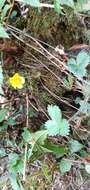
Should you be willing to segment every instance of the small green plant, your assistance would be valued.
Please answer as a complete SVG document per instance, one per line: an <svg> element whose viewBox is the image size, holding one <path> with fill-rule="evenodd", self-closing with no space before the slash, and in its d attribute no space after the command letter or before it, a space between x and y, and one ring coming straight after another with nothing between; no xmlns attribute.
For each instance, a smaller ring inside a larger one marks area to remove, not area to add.
<svg viewBox="0 0 90 190"><path fill-rule="evenodd" d="M80 157L79 165L83 165L83 167L90 175L90 165L87 161L81 158L90 157L89 153L87 152L86 145L82 145L84 143L74 138L72 133L70 127L72 127L72 123L68 120L63 118L61 109L56 105L48 105L47 111L50 118L43 124L43 128L38 130L39 131L32 132L31 127L30 129L28 120L25 129L19 129L24 131L21 133L21 137L19 142L14 140L7 140L7 149L0 147L0 157L2 158L8 156L8 170L9 176L7 181L9 181L11 185L13 190L24 190L23 183L21 182L25 182L27 174L27 167L28 161L31 165L35 161L39 160L40 157L48 153L54 154L54 158L59 160L54 168L57 169L58 165L61 173L63 174L70 171L73 165L75 160L78 165L78 160ZM82 51L74 58L69 59L67 64L69 73L67 77L65 78L64 82L64 86L69 90L73 89L74 84L76 79L75 77L81 79L81 85L80 85L82 92L83 97L86 97L83 100L79 99L78 103L80 106L75 116L75 120L71 120L77 122L78 118L86 114L88 117L90 114L90 102L88 101L90 96L90 82L87 78L88 74L87 71L87 67L90 62L90 54L86 51ZM81 11L83 6L89 1L81 0L76 3L72 0L58 0L50 1L53 3L42 3L38 0L21 0L22 3L29 5L36 8L40 8L44 7L53 9L60 14L65 15L64 11L64 7L68 7L72 10L76 11ZM13 129L14 126L17 127L16 122L13 118L12 100L9 109L7 105L0 108L0 132L4 132L8 133L8 128ZM10 38L5 29L6 17L11 16L8 13L11 8L12 10L12 1L10 1L0 0L0 38ZM10 81L12 86L17 90L17 88L22 89L25 79L19 75L18 76L14 75L16 76L11 77ZM3 89L3 66L2 53L1 51L0 74L0 90L1 100L4 94ZM51 173L49 178L49 167L46 162L46 165L41 164L40 169L51 184ZM30 114L30 118L31 119L36 115L32 112L30 108L31 114L28 109L26 116L26 121ZM13 12L12 16L16 16L16 12ZM82 85L83 77L86 79L83 84ZM77 5L80 5L78 10ZM10 145L10 149L8 148ZM74 76L70 75L73 74Z"/></svg>
<svg viewBox="0 0 90 190"><path fill-rule="evenodd" d="M73 58L69 59L68 63L68 67L69 71L75 75L77 77L82 77L87 76L87 73L86 68L90 62L90 56L88 52L87 54L87 52L83 50L84 51L82 51L77 55L76 59Z"/></svg>

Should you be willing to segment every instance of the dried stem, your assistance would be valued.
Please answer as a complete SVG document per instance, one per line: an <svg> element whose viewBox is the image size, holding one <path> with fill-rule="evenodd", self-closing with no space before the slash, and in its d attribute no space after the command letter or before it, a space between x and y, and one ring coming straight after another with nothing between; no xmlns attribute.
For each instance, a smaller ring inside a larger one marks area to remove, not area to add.
<svg viewBox="0 0 90 190"><path fill-rule="evenodd" d="M23 181L27 180L26 179L26 173L27 159L27 155L28 147L28 143L26 141L25 146L25 150L24 159L24 163L23 176ZM28 128L29 124L28 111L29 113L29 101L28 94L26 94L26 118L27 116L26 121L26 128Z"/></svg>

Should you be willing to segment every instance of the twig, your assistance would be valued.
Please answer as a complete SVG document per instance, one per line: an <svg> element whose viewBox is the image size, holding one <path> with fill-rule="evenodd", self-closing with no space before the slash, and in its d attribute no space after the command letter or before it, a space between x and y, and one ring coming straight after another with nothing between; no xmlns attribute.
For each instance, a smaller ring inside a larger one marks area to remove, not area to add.
<svg viewBox="0 0 90 190"><path fill-rule="evenodd" d="M45 49L39 42L39 41L25 32L23 32L19 29L10 25L7 25L10 30L23 35L29 38L35 42L36 42L37 46L38 44L39 46L40 47L50 56L55 60L67 70L65 71L67 74L68 76L68 71L69 73L68 68L63 62L62 62L57 58ZM40 50L38 50L30 45L30 44L24 42L24 40L20 39L18 36L11 32L11 34L23 43L27 45L27 46L32 48L43 55L48 59L55 65L56 65L57 68L61 70L62 69L58 66L60 65L58 65L54 62L47 57L49 56L45 56L44 52L43 54ZM79 77L78 79L77 77L78 81L82 82L80 83L82 84L83 83L89 85L89 83L85 80ZM82 86L81 84L80 86Z"/></svg>
<svg viewBox="0 0 90 190"><path fill-rule="evenodd" d="M27 180L26 179L26 173L27 159L27 155L28 147L28 143L26 141L25 148L24 160L24 164L23 175L23 181ZM29 126L29 120L28 116L29 108L29 101L28 94L26 94L26 118L27 116L26 121L26 128L30 127Z"/></svg>
<svg viewBox="0 0 90 190"><path fill-rule="evenodd" d="M64 103L68 106L74 108L72 109L78 110L76 107L70 104L66 101L62 99L54 93L47 88L42 82L41 80L41 84L43 85L44 89L48 91L53 97L60 101Z"/></svg>

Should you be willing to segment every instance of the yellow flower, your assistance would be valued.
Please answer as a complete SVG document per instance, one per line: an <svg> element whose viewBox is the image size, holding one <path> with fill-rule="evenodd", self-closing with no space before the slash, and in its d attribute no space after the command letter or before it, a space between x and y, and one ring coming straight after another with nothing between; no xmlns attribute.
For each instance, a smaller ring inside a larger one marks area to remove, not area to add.
<svg viewBox="0 0 90 190"><path fill-rule="evenodd" d="M11 76L9 80L11 85L11 86L16 89L19 88L17 89L22 89L25 82L24 76L23 78L19 73L15 73L12 77Z"/></svg>

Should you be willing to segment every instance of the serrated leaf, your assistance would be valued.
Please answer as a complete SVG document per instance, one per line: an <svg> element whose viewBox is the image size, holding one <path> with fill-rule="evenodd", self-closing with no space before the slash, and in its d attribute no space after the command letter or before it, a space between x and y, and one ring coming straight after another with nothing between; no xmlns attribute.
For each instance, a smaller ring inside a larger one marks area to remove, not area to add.
<svg viewBox="0 0 90 190"><path fill-rule="evenodd" d="M76 140L72 139L69 141L69 148L71 153L77 152L81 150L84 146Z"/></svg>
<svg viewBox="0 0 90 190"><path fill-rule="evenodd" d="M90 164L88 163L85 164L85 169L88 174L90 174Z"/></svg>
<svg viewBox="0 0 90 190"><path fill-rule="evenodd" d="M57 120L59 123L61 121L62 115L61 111L58 106L54 105L55 106L51 105L50 106L49 104L47 109L49 116L52 118L50 119Z"/></svg>
<svg viewBox="0 0 90 190"><path fill-rule="evenodd" d="M88 79L87 84L83 84L82 90L82 94L83 93L85 97L90 97L90 79L89 81Z"/></svg>
<svg viewBox="0 0 90 190"><path fill-rule="evenodd" d="M55 136L59 134L59 128L60 124L58 124L58 122L52 120L48 120L45 124L45 126L48 131L48 135L51 136Z"/></svg>
<svg viewBox="0 0 90 190"><path fill-rule="evenodd" d="M60 129L60 134L61 136L65 136L69 135L70 129L69 128L69 124L67 120L65 119L62 120L62 125Z"/></svg>
<svg viewBox="0 0 90 190"><path fill-rule="evenodd" d="M90 56L88 52L87 54L87 52L83 50L84 51L82 51L77 55L77 59L76 60L78 64L85 68L89 63L90 61Z"/></svg>
<svg viewBox="0 0 90 190"><path fill-rule="evenodd" d="M8 110L4 108L3 107L0 111L0 122L2 122L5 118L8 112Z"/></svg>
<svg viewBox="0 0 90 190"><path fill-rule="evenodd" d="M60 163L60 170L62 174L66 173L66 172L70 171L72 165L71 161L62 159Z"/></svg>
<svg viewBox="0 0 90 190"><path fill-rule="evenodd" d="M58 106L49 105L48 107L48 111L49 115L50 116L52 120L48 120L45 124L46 130L47 128L48 134L49 136L53 136L58 135L65 136L69 134L69 130L70 130L68 122L66 119L62 119L62 115L61 111Z"/></svg>
<svg viewBox="0 0 90 190"><path fill-rule="evenodd" d="M70 59L68 62L68 67L70 72L71 72L77 77L82 77L86 75L86 69L81 67L78 63L77 65L77 63L74 59Z"/></svg>
<svg viewBox="0 0 90 190"><path fill-rule="evenodd" d="M84 101L80 101L80 108L79 109L81 113L86 114L90 114L90 103Z"/></svg>
<svg viewBox="0 0 90 190"><path fill-rule="evenodd" d="M0 25L0 38L9 38L8 34L7 33L2 25Z"/></svg>
<svg viewBox="0 0 90 190"><path fill-rule="evenodd" d="M85 51L81 51L77 56L76 60L72 58L70 59L69 59L68 63L68 67L69 71L73 73L74 75L78 77L82 77L86 76L86 67L90 62L90 55Z"/></svg>

